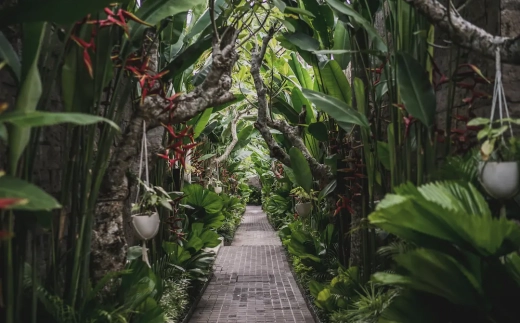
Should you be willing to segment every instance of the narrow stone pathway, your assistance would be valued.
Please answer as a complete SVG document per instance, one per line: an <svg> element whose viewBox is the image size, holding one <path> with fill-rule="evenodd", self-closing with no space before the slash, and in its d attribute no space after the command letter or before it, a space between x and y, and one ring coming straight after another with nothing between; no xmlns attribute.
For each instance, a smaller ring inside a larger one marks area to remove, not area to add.
<svg viewBox="0 0 520 323"><path fill-rule="evenodd" d="M215 270L214 275L192 316L190 323L243 323L263 323L273 322L315 323L292 275L280 240L268 222L266 215L262 212L261 207L253 206L248 206L244 217L231 246L222 247L215 263Z"/></svg>

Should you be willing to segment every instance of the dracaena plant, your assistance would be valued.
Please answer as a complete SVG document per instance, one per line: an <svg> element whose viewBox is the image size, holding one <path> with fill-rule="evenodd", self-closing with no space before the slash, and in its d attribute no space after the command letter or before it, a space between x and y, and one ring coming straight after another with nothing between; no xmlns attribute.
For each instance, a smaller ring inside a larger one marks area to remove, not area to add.
<svg viewBox="0 0 520 323"><path fill-rule="evenodd" d="M481 157L483 161L495 160L498 161L515 161L520 159L520 143L518 139L514 137L511 129L512 125L520 125L520 119L504 118L504 119L492 121L487 118L475 118L468 123L468 126L480 126L484 127L478 132L477 138L483 141L480 151Z"/></svg>
<svg viewBox="0 0 520 323"><path fill-rule="evenodd" d="M173 201L171 194L165 191L162 187L149 185L140 180L139 181L143 191L142 195L137 202L132 205L132 211L137 212L144 213L150 215L155 212L159 207L163 207L171 211L173 211L172 205Z"/></svg>

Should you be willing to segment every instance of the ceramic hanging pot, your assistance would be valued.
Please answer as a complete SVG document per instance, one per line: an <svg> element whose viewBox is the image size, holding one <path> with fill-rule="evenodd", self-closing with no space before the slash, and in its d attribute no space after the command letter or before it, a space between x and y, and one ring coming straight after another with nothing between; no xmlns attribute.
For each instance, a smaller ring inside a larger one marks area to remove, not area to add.
<svg viewBox="0 0 520 323"><path fill-rule="evenodd" d="M514 197L519 191L520 175L518 162L514 161L515 162L480 162L479 167L480 181L487 192L493 197L497 199L508 199Z"/></svg>
<svg viewBox="0 0 520 323"><path fill-rule="evenodd" d="M312 207L312 203L310 202L306 202L304 203L300 203L295 206L296 211L300 217L306 217L310 215L311 213Z"/></svg>
<svg viewBox="0 0 520 323"><path fill-rule="evenodd" d="M137 214L132 216L132 223L136 231L140 237L144 240L149 240L153 238L157 233L159 229L160 221L159 217L158 212L154 211L156 212L145 214L147 213Z"/></svg>
<svg viewBox="0 0 520 323"><path fill-rule="evenodd" d="M222 193L222 187L218 186L214 187L214 191L217 195L218 194Z"/></svg>

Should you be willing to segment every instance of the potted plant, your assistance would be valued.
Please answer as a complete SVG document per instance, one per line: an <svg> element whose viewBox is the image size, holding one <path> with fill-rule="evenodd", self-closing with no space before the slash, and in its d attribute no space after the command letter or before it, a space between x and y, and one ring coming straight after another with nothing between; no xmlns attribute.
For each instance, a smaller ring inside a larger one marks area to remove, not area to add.
<svg viewBox="0 0 520 323"><path fill-rule="evenodd" d="M168 193L161 187L157 186L148 186L140 180L140 183L144 190L142 195L138 202L132 205L132 213L136 212L136 214L132 215L132 223L136 231L141 238L141 239L146 240L152 239L157 234L160 223L160 219L157 211L157 207L162 206L170 210L173 210L171 205L172 199Z"/></svg>
<svg viewBox="0 0 520 323"><path fill-rule="evenodd" d="M477 136L479 140L484 140L480 150L479 174L480 181L487 192L493 197L497 199L508 199L513 197L519 192L520 176L518 161L520 156L520 141L512 136L512 130L509 138L506 137L507 130L510 129L512 124L520 124L520 119L516 119L506 118L492 122L488 119L484 118L477 118L469 121L468 126L485 126L479 132ZM498 128L493 128L493 124L499 123Z"/></svg>
<svg viewBox="0 0 520 323"><path fill-rule="evenodd" d="M293 189L290 193L296 197L297 203L295 206L296 211L300 217L306 217L310 215L312 210L312 201L317 200L316 196L317 192L312 190L311 190L310 194L305 191L302 187L298 187Z"/></svg>
<svg viewBox="0 0 520 323"><path fill-rule="evenodd" d="M221 185L222 185L221 181L219 180L214 180L213 189L214 187L214 191L217 195L218 194L222 193L223 189Z"/></svg>

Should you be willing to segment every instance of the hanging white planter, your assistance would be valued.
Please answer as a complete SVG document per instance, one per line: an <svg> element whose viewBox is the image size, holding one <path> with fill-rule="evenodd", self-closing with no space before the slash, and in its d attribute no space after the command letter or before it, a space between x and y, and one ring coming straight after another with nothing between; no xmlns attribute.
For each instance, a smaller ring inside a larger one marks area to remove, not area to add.
<svg viewBox="0 0 520 323"><path fill-rule="evenodd" d="M160 219L157 211L150 214L140 214L132 215L132 223L135 230L142 240L149 240L153 238L158 232L160 224Z"/></svg>
<svg viewBox="0 0 520 323"><path fill-rule="evenodd" d="M217 195L218 194L222 193L223 188L221 186L218 186L214 187L214 191Z"/></svg>
<svg viewBox="0 0 520 323"><path fill-rule="evenodd" d="M480 181L487 192L493 197L497 199L508 199L513 197L519 192L520 176L518 161L506 162L483 162L482 160L479 164Z"/></svg>
<svg viewBox="0 0 520 323"><path fill-rule="evenodd" d="M300 217L306 217L310 215L312 210L312 203L310 202L306 202L304 203L300 203L295 206L296 211Z"/></svg>

